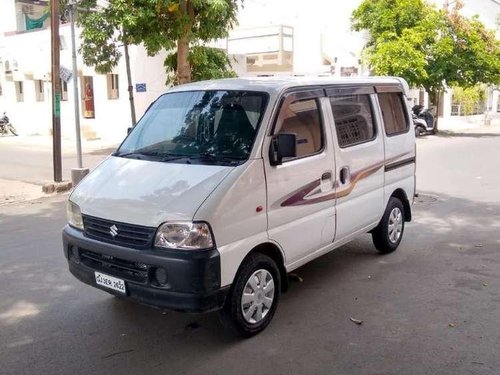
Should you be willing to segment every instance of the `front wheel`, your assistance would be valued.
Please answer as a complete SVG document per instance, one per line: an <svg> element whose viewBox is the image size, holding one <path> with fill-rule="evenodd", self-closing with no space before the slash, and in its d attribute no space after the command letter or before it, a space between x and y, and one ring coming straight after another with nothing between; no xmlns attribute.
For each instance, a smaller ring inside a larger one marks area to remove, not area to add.
<svg viewBox="0 0 500 375"><path fill-rule="evenodd" d="M395 251L399 245L402 239L404 230L405 221L404 206L399 198L391 197L381 220L377 227L372 231L372 239L375 246L380 253L386 254Z"/></svg>
<svg viewBox="0 0 500 375"><path fill-rule="evenodd" d="M242 265L224 305L220 313L220 317L223 325L242 337L248 338L253 336L264 330L268 326L272 319L276 310L280 296L280 274L276 263L269 257L263 254L256 253L249 255Z"/></svg>
<svg viewBox="0 0 500 375"><path fill-rule="evenodd" d="M8 124L7 126L9 130L14 136L18 136L17 132L15 128L12 124Z"/></svg>

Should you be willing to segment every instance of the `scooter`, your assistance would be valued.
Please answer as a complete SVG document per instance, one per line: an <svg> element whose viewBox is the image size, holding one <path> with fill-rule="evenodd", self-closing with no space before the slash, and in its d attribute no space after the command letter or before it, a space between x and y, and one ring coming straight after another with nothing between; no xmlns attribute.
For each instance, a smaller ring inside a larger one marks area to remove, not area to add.
<svg viewBox="0 0 500 375"><path fill-rule="evenodd" d="M436 130L435 125L436 125L434 116L430 112L428 109L424 109L424 107L420 105L415 105L412 109L412 114L415 130L415 136L418 137L424 134L435 134Z"/></svg>
<svg viewBox="0 0 500 375"><path fill-rule="evenodd" d="M0 119L0 134L5 135L9 133L9 132L16 136L18 135L16 130L14 126L10 123L9 118L7 117L5 111Z"/></svg>

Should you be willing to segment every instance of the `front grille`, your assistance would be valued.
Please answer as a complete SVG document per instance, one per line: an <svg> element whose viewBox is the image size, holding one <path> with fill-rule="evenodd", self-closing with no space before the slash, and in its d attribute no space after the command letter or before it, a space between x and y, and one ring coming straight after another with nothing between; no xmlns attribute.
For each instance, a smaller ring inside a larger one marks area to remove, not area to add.
<svg viewBox="0 0 500 375"><path fill-rule="evenodd" d="M79 255L81 263L97 271L101 271L107 274L127 280L146 284L148 278L148 274L149 266L143 263L130 261L110 256L89 251L84 249L80 249Z"/></svg>
<svg viewBox="0 0 500 375"><path fill-rule="evenodd" d="M142 248L151 247L156 228L117 222L85 215L83 215L84 232L88 237L99 240L119 245L137 248Z"/></svg>

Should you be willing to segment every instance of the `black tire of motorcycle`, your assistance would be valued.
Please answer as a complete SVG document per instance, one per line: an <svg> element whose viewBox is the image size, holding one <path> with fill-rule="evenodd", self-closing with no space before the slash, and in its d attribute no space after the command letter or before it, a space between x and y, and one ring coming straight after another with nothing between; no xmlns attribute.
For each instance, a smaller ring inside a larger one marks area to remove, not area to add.
<svg viewBox="0 0 500 375"><path fill-rule="evenodd" d="M419 137L426 132L419 126L416 126L415 129L415 137Z"/></svg>
<svg viewBox="0 0 500 375"><path fill-rule="evenodd" d="M9 130L14 136L18 136L18 134L16 130L12 124L8 124L7 126Z"/></svg>

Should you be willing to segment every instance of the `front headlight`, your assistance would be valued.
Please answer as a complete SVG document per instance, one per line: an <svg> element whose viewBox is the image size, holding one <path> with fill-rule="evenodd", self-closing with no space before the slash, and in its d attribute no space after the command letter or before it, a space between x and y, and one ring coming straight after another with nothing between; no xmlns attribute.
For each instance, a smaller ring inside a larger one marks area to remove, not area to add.
<svg viewBox="0 0 500 375"><path fill-rule="evenodd" d="M68 199L67 206L67 218L69 225L75 228L82 230L84 229L83 225L83 221L81 211L78 205L69 200Z"/></svg>
<svg viewBox="0 0 500 375"><path fill-rule="evenodd" d="M160 226L156 234L155 243L156 247L172 249L183 249L187 250L202 249L208 249L213 247L214 243L209 225L207 223L197 222L177 222L173 223L165 223Z"/></svg>

